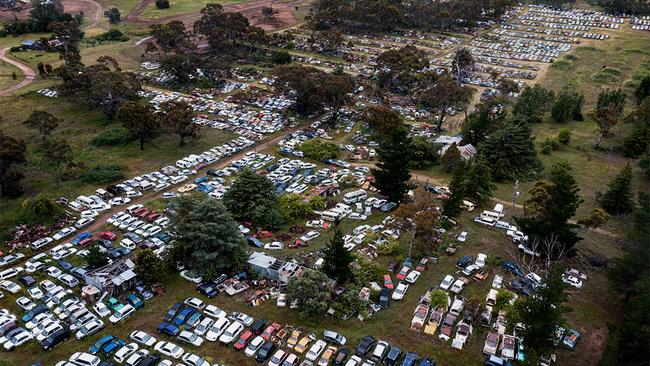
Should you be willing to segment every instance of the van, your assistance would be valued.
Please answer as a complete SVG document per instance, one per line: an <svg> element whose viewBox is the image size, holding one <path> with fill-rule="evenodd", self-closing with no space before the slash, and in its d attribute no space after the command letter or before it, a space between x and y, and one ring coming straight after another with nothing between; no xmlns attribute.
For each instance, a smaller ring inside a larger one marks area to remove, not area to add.
<svg viewBox="0 0 650 366"><path fill-rule="evenodd" d="M13 277L17 275L20 271L15 268L10 268L0 272L0 280L5 280Z"/></svg>
<svg viewBox="0 0 650 366"><path fill-rule="evenodd" d="M95 203L93 200L86 196L82 195L78 197L74 200L82 205L89 206Z"/></svg>
<svg viewBox="0 0 650 366"><path fill-rule="evenodd" d="M131 190L126 192L126 197L131 198L140 196L143 194L140 192L135 190Z"/></svg>
<svg viewBox="0 0 650 366"><path fill-rule="evenodd" d="M123 320L128 318L134 311L135 313L135 308L131 305L130 304L126 304L121 308L116 311L115 312L109 319L109 321L113 324L119 323Z"/></svg>
<svg viewBox="0 0 650 366"><path fill-rule="evenodd" d="M497 213L500 216L498 217L502 217L504 216L503 211L504 213L504 208L503 204L497 203L494 208L493 211Z"/></svg>
<svg viewBox="0 0 650 366"><path fill-rule="evenodd" d="M336 221L340 219L345 215L340 212L331 210L329 211L323 211L321 214L321 219L332 222Z"/></svg>
<svg viewBox="0 0 650 366"><path fill-rule="evenodd" d="M474 210L475 208L475 204L469 201L465 200L463 200L463 204L462 205L466 210L466 211L470 212Z"/></svg>
<svg viewBox="0 0 650 366"><path fill-rule="evenodd" d="M141 190L144 191L148 190L154 187L155 185L152 183L148 181L142 181L140 187Z"/></svg>
<svg viewBox="0 0 650 366"><path fill-rule="evenodd" d="M487 305L492 306L494 306L496 303L497 298L498 294L498 290L494 289L491 289L488 293L488 294L485 301Z"/></svg>
<svg viewBox="0 0 650 366"><path fill-rule="evenodd" d="M367 198L367 193L364 189L361 189L346 193L344 196L343 202L348 205L351 204L363 201Z"/></svg>
<svg viewBox="0 0 650 366"><path fill-rule="evenodd" d="M79 203L75 201L71 201L73 202L69 202L67 206L71 209L75 211L79 211L83 210L84 206Z"/></svg>
<svg viewBox="0 0 650 366"><path fill-rule="evenodd" d="M497 212L484 210L480 215L480 218L484 219L488 218L495 222L499 220L500 219L502 215L501 215Z"/></svg>
<svg viewBox="0 0 650 366"><path fill-rule="evenodd" d="M136 246L136 244L132 241L129 239L122 239L119 244L123 247L132 251L135 250Z"/></svg>

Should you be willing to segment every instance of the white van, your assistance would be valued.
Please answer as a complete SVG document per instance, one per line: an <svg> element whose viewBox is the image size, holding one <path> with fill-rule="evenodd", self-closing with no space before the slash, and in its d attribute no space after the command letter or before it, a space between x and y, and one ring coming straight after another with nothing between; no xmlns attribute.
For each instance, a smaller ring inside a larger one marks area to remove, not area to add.
<svg viewBox="0 0 650 366"><path fill-rule="evenodd" d="M83 195L82 195L78 197L74 200L82 205L89 206L95 203L95 201L94 201L88 197Z"/></svg>
<svg viewBox="0 0 650 366"><path fill-rule="evenodd" d="M67 206L71 209L75 211L79 211L83 210L84 206L79 203L75 201L71 201L73 202L69 202Z"/></svg>
<svg viewBox="0 0 650 366"><path fill-rule="evenodd" d="M127 318L134 312L135 312L135 308L131 305L127 304L115 312L109 319L109 320L112 324L116 324Z"/></svg>
<svg viewBox="0 0 650 366"><path fill-rule="evenodd" d="M346 216L342 213L338 211L331 210L329 211L323 211L321 214L321 219L333 222L338 220Z"/></svg>
<svg viewBox="0 0 650 366"><path fill-rule="evenodd" d="M131 198L140 196L143 194L140 192L135 190L131 190L126 192L126 197Z"/></svg>
<svg viewBox="0 0 650 366"><path fill-rule="evenodd" d="M144 191L148 190L154 187L155 186L154 184L150 182L145 180L146 181L142 181L140 187L141 190Z"/></svg>
<svg viewBox="0 0 650 366"><path fill-rule="evenodd" d="M466 210L466 211L470 212L474 210L475 208L475 204L469 201L465 200L463 200L463 205L462 205Z"/></svg>
<svg viewBox="0 0 650 366"><path fill-rule="evenodd" d="M483 219L488 218L495 222L500 220L498 219L500 219L502 215L501 215L497 212L484 210L480 215L480 219L481 217Z"/></svg>
<svg viewBox="0 0 650 366"><path fill-rule="evenodd" d="M343 202L348 205L351 204L363 201L367 198L367 193L364 189L361 189L346 193L344 196Z"/></svg>
<svg viewBox="0 0 650 366"><path fill-rule="evenodd" d="M10 268L0 272L0 280L5 280L13 277L17 275L20 271L15 268ZM19 267L18 267L21 271L23 269Z"/></svg>
<svg viewBox="0 0 650 366"><path fill-rule="evenodd" d="M503 217L504 215L504 208L503 204L497 203L494 208L493 211L497 213L500 216L498 217Z"/></svg>

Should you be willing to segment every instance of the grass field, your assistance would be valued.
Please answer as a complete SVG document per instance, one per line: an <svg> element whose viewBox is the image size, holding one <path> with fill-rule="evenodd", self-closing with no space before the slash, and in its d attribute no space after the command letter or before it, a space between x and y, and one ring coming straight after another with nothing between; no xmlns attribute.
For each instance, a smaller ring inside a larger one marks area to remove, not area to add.
<svg viewBox="0 0 650 366"><path fill-rule="evenodd" d="M0 90L16 84L21 81L24 77L20 70L16 67L4 61L0 60ZM15 73L16 77L14 80L13 73Z"/></svg>
<svg viewBox="0 0 650 366"><path fill-rule="evenodd" d="M26 177L23 183L25 193L22 197L12 200L4 199L0 201L3 206L3 214L0 218L0 226L4 226L14 216L17 206L22 199L38 194L42 194L54 197L69 195L75 197L85 191L93 191L99 187L83 184L77 176L65 181L60 187L56 187L53 172L41 163L42 157L40 140L37 131L25 128L22 123L36 106L47 111L64 120L52 137L65 138L73 149L74 161L89 169L100 163L105 164L114 163L122 166L128 176L132 176L157 169L174 162L179 158L188 154L204 151L230 139L232 135L213 129L204 130L200 139L196 141L191 141L183 147L179 147L176 136L164 135L147 144L144 151L139 151L139 145L135 142L119 147L95 147L88 144L97 134L120 125L115 122L111 122L98 110L89 110L78 104L63 98L49 98L33 93L29 93L22 96L0 100L0 110L3 110L3 119L0 123L0 129L15 137L24 139L28 145L28 161L23 170Z"/></svg>
<svg viewBox="0 0 650 366"><path fill-rule="evenodd" d="M215 1L209 0L170 0L170 7L167 9L158 9L153 2L146 7L144 11L140 14L140 18L147 19L158 19L179 14L198 12L208 4L215 3ZM238 3L245 3L248 1L234 0L224 0L217 2L222 5Z"/></svg>

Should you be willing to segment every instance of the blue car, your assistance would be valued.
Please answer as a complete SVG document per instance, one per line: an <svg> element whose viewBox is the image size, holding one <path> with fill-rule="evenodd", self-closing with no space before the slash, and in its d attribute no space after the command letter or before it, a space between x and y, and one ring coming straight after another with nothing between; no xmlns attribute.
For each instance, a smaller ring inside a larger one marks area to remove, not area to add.
<svg viewBox="0 0 650 366"><path fill-rule="evenodd" d="M264 245L261 241L254 237L250 236L246 238L248 239L247 240L248 244L259 248L262 248Z"/></svg>
<svg viewBox="0 0 650 366"><path fill-rule="evenodd" d="M526 276L525 275L524 273L518 265L510 261L504 261L502 264L502 268L512 273L517 276L522 277Z"/></svg>
<svg viewBox="0 0 650 366"><path fill-rule="evenodd" d="M194 178L193 183L199 185L197 184L203 183L209 180L209 178L208 176L204 176L202 177Z"/></svg>
<svg viewBox="0 0 650 366"><path fill-rule="evenodd" d="M180 329L176 326L170 323L165 322L161 322L157 328L158 332L172 336L177 337L180 333Z"/></svg>
<svg viewBox="0 0 650 366"><path fill-rule="evenodd" d="M108 335L101 337L98 341L89 348L89 353L93 354L97 354L102 348L115 339L112 335Z"/></svg>
<svg viewBox="0 0 650 366"><path fill-rule="evenodd" d="M23 322L28 322L36 316L49 310L46 306L42 304L38 304L23 316L22 319Z"/></svg>
<svg viewBox="0 0 650 366"><path fill-rule="evenodd" d="M183 306L183 305L179 303L175 303L172 307L171 306L165 315L163 320L166 322L171 322L175 317L178 312Z"/></svg>
<svg viewBox="0 0 650 366"><path fill-rule="evenodd" d="M436 366L436 365L435 361L434 361L427 357L427 358L422 359L419 364L419 366Z"/></svg>
<svg viewBox="0 0 650 366"><path fill-rule="evenodd" d="M470 256L467 255L462 257L457 261L456 266L462 269L463 269L473 262L473 258Z"/></svg>
<svg viewBox="0 0 650 366"><path fill-rule="evenodd" d="M123 340L117 339L116 339L106 345L102 350L106 356L110 355L113 352L122 347L126 344Z"/></svg>
<svg viewBox="0 0 650 366"><path fill-rule="evenodd" d="M188 330L192 329L195 326L199 324L203 317L201 313L199 312L194 312L187 320L185 324L185 329Z"/></svg>
<svg viewBox="0 0 650 366"><path fill-rule="evenodd" d="M408 352L405 357L401 364L401 366L415 366L417 361L419 357L418 353L414 352Z"/></svg>
<svg viewBox="0 0 650 366"><path fill-rule="evenodd" d="M127 296L127 302L132 305L135 309L139 309L143 307L144 307L144 302L135 294L132 293Z"/></svg>
<svg viewBox="0 0 650 366"><path fill-rule="evenodd" d="M179 326L185 323L188 318L194 313L194 309L187 307L183 309L182 309L174 319L173 322L174 325Z"/></svg>
<svg viewBox="0 0 650 366"><path fill-rule="evenodd" d="M80 233L76 238L71 241L71 243L76 245L77 244L83 240L92 236L92 234L90 233Z"/></svg>

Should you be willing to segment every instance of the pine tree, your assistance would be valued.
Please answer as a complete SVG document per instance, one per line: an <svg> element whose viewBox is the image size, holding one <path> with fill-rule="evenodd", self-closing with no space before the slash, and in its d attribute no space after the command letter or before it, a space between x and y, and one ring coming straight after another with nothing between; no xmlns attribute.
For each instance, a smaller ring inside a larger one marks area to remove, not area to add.
<svg viewBox="0 0 650 366"><path fill-rule="evenodd" d="M185 264L186 268L197 272L207 279L215 278L225 271L241 269L245 262L246 256L244 243L236 223L223 205L215 199L201 197L203 198L193 198L188 212L184 213L174 225L173 230L176 234L170 252L171 260Z"/></svg>
<svg viewBox="0 0 650 366"><path fill-rule="evenodd" d="M537 156L533 140L531 136L532 131L526 122L515 118L503 128L491 134L490 138L480 144L478 148L478 155L490 166L493 179L498 182L510 180L531 178L543 170L543 165Z"/></svg>
<svg viewBox="0 0 650 366"><path fill-rule="evenodd" d="M481 159L475 159L469 166L466 172L463 185L463 189L466 197L475 203L480 205L489 200L496 186L492 182L491 174L489 166Z"/></svg>
<svg viewBox="0 0 650 366"><path fill-rule="evenodd" d="M251 221L256 225L264 228L273 230L278 228L282 224L282 220L277 199L272 182L267 178L261 175L255 173L249 169L245 169L233 183L227 193L224 195L223 202L233 216L239 220Z"/></svg>
<svg viewBox="0 0 650 366"><path fill-rule="evenodd" d="M529 242L532 246L541 248L544 253L552 259L557 259L560 255L572 252L576 243L582 240L575 231L577 225L568 222L575 214L578 206L583 202L579 195L579 188L573 176L572 167L565 161L560 161L553 165L550 178L550 183L538 182L530 192L530 197L524 204L524 215L515 219L521 230L529 236ZM556 245L543 246L554 241Z"/></svg>
<svg viewBox="0 0 650 366"><path fill-rule="evenodd" d="M445 151L445 152L441 159L441 164L444 171L448 172L452 172L458 169L463 163L460 153L455 142Z"/></svg>
<svg viewBox="0 0 650 366"><path fill-rule="evenodd" d="M548 111L550 105L553 97L552 93L547 90L539 84L535 84L533 87L527 86L524 88L513 107L513 115L520 114L526 116L529 123L538 123L542 122L544 114Z"/></svg>
<svg viewBox="0 0 650 366"><path fill-rule="evenodd" d="M409 165L411 160L410 151L411 140L408 136L408 131L405 126L401 126L392 130L382 138L378 150L379 162L376 169L371 169L375 179L373 184L383 195L387 196L390 201L397 202L401 201L409 188L408 181L411 177Z"/></svg>
<svg viewBox="0 0 650 366"><path fill-rule="evenodd" d="M609 214L620 214L630 212L634 209L633 195L631 191L632 171L630 164L628 163L624 169L616 176L608 186L607 191L602 196L600 200L601 205Z"/></svg>
<svg viewBox="0 0 650 366"><path fill-rule="evenodd" d="M344 240L341 232L337 227L334 232L334 235L325 249L323 257L324 261L322 269L324 273L333 279L337 279L337 283L341 285L346 283L352 279L352 272L350 266L353 260L351 253L344 247Z"/></svg>
<svg viewBox="0 0 650 366"><path fill-rule="evenodd" d="M464 173L463 169L457 169L454 173L449 187L451 194L447 199L443 201L442 213L449 218L455 218L461 215L462 209L462 204L465 197L464 186L463 182L464 178L463 173Z"/></svg>

